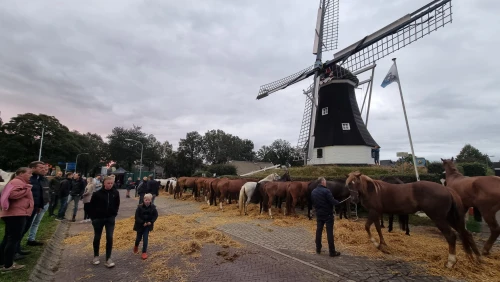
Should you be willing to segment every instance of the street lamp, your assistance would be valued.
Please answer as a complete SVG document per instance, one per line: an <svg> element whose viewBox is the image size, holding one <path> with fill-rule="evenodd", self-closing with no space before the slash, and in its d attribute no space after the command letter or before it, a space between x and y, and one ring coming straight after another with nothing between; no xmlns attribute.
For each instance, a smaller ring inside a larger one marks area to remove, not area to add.
<svg viewBox="0 0 500 282"><path fill-rule="evenodd" d="M140 171L139 178L142 179L142 167L143 151L143 146L142 142L132 139L124 139L127 141L135 142L141 144L141 150L140 167Z"/></svg>
<svg viewBox="0 0 500 282"><path fill-rule="evenodd" d="M41 144L40 142L39 152L38 161L42 160L41 159L42 148L43 144L44 132L45 126L42 125Z"/></svg>
<svg viewBox="0 0 500 282"><path fill-rule="evenodd" d="M77 173L77 169L76 171L77 166L78 156L80 155L84 155L84 154L88 155L90 153L80 153L79 155L78 153L76 158L75 165L75 173Z"/></svg>

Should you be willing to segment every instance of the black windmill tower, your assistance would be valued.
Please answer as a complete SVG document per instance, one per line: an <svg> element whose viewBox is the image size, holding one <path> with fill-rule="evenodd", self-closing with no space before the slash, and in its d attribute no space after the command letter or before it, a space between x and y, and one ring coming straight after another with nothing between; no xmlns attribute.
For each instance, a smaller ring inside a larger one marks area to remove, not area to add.
<svg viewBox="0 0 500 282"><path fill-rule="evenodd" d="M334 58L322 63L322 52L333 50L337 48L339 0L320 0L318 14L313 51L316 56L316 61L313 65L293 74L271 83L261 86L257 98L260 99L314 75L314 81L304 93L307 97L298 145L298 149L307 164L364 164L373 163L370 152L372 147L377 144L367 129L366 125L361 116L355 94L355 88L366 81L360 83L356 75L372 69L372 75L369 80L371 88L373 77L373 70L376 66L375 62L448 24L452 22L451 0L435 0L413 12L402 17L390 24L334 54Z"/></svg>

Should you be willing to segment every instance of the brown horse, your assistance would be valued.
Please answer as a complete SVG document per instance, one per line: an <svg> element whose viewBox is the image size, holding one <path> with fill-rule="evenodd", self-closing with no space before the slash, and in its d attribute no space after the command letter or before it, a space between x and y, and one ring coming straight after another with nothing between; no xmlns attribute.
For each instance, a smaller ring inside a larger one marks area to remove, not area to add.
<svg viewBox="0 0 500 282"><path fill-rule="evenodd" d="M400 229L405 232L405 234L409 236L410 235L409 224L409 215L407 214L398 214L398 218ZM399 178L391 176L387 176L380 179L383 181L388 183L397 184L404 184L404 182L399 179ZM388 230L390 233L393 229L394 214L389 214L389 223ZM381 228L384 228L383 213L381 216Z"/></svg>
<svg viewBox="0 0 500 282"><path fill-rule="evenodd" d="M288 169L283 176L277 181L266 182L263 187L264 197L264 201L267 201L269 216L273 219L272 212L272 205L273 201L276 197L279 202L281 198L285 198L287 194L287 188L291 180L289 174ZM286 207L284 210L284 214L286 214ZM280 207L281 209L281 204Z"/></svg>
<svg viewBox="0 0 500 282"><path fill-rule="evenodd" d="M220 192L219 200L220 208L223 212L223 201L231 194L235 194L239 195L241 189L243 185L247 182L249 182L245 179L233 179L226 181L221 185L219 187L219 194Z"/></svg>
<svg viewBox="0 0 500 282"><path fill-rule="evenodd" d="M476 207L483 216L490 229L490 235L487 241L483 247L482 255L488 255L494 243L500 234L500 227L495 217L497 212L500 210L500 177L494 176L488 176L466 177L461 174L455 167L453 157L449 160L442 160L446 173L446 185L455 191L461 198L466 212L471 207Z"/></svg>
<svg viewBox="0 0 500 282"><path fill-rule="evenodd" d="M464 249L469 259L473 259L473 251L476 255L479 262L481 260L479 252L471 234L465 228L464 212L462 203L459 196L452 190L437 183L426 181L421 181L404 184L392 184L382 181L373 179L356 171L349 174L345 184L349 188L353 202L360 202L367 209L369 213L365 228L368 234L369 238L377 248L381 249L382 246L387 247L382 234L379 220L382 213L403 214L407 214L414 213L420 210L426 213L445 237L449 245L449 256L445 267L452 268L456 263L456 236L452 228L458 232L462 241ZM370 226L374 223L380 239L380 243L377 243L370 231Z"/></svg>
<svg viewBox="0 0 500 282"><path fill-rule="evenodd" d="M307 196L307 194L308 186L310 182L306 182L292 181L293 182L289 182L287 189L286 198L286 213L291 214L296 214L295 207L297 203L299 200L303 201Z"/></svg>
<svg viewBox="0 0 500 282"><path fill-rule="evenodd" d="M188 178L189 177L180 177L177 181L174 190L174 199L183 197L182 196L182 194L184 190L185 184Z"/></svg>

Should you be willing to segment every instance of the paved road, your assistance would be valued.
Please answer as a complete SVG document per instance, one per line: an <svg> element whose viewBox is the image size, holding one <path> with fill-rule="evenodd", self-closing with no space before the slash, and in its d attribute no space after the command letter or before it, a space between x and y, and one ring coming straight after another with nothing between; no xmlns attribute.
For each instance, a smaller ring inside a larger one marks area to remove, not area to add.
<svg viewBox="0 0 500 282"><path fill-rule="evenodd" d="M219 255L226 250L216 245L205 245L201 251L201 257L196 262L196 271L189 272L186 281L349 281L444 281L441 277L421 276L412 273L413 268L409 264L397 261L375 260L353 256L343 253L341 257L329 258L326 254L318 255L314 254L314 237L302 228L271 226L269 220L253 220L245 222L238 222L220 225L218 229L230 235L243 244L242 248L230 250L235 258L232 262ZM55 276L55 281L145 281L145 264L154 262L154 258L145 262L132 255L130 251L113 251L113 258L117 266L112 269L105 268L103 264L96 266L91 265L92 253L75 246L65 246L60 264ZM156 203L161 214L191 214L200 212L200 203L175 200L168 198L158 198ZM133 215L138 199L126 199L122 190L122 195L122 205L120 209L120 219ZM70 225L68 234L75 234L92 228L90 224L66 223ZM207 211L205 216L200 219L201 223L218 214ZM170 261L165 267L175 267L175 259ZM155 250L155 246L150 246L152 254ZM264 227L274 229L270 233Z"/></svg>

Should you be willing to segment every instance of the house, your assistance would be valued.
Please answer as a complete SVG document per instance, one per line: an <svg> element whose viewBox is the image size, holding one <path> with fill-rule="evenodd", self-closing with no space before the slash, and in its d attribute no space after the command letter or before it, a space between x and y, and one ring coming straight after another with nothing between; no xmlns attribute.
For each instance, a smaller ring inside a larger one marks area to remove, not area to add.
<svg viewBox="0 0 500 282"><path fill-rule="evenodd" d="M242 161L229 161L228 164L233 165L236 167L237 173L239 175L245 174L254 171L266 168L267 167L272 167L274 163L268 162L262 162Z"/></svg>
<svg viewBox="0 0 500 282"><path fill-rule="evenodd" d="M380 166L387 166L394 167L396 164L397 163L391 160L380 160Z"/></svg>
<svg viewBox="0 0 500 282"><path fill-rule="evenodd" d="M493 168L495 172L496 177L497 176L500 176L500 162L493 162L492 165L493 163Z"/></svg>

